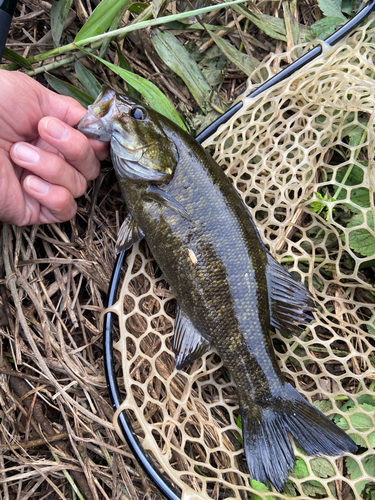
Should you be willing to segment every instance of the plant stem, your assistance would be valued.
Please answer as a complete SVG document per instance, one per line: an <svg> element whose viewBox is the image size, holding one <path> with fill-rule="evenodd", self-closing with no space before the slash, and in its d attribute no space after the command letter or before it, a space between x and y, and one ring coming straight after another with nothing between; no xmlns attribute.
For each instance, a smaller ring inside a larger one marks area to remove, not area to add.
<svg viewBox="0 0 375 500"><path fill-rule="evenodd" d="M232 1L206 7L174 15L166 16L159 18L135 23L109 32L84 39L75 42L77 46L87 45L88 44L100 40L109 36L113 37L114 36L123 35L135 30L168 23L199 15L204 13L242 3L243 3L247 0L232 0Z"/></svg>
<svg viewBox="0 0 375 500"><path fill-rule="evenodd" d="M44 72L47 72L54 69L70 63L87 56L87 54L83 52L81 52L73 55L48 64L44 66L40 66L34 70L25 71L29 76L33 76Z"/></svg>

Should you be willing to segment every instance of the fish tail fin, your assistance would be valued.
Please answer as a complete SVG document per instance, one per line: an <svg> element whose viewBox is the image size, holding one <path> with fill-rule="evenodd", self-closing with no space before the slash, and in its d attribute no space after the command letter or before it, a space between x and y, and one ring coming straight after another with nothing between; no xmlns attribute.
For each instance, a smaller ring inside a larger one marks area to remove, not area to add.
<svg viewBox="0 0 375 500"><path fill-rule="evenodd" d="M341 455L346 452L353 452L357 450L357 446L351 438L340 429L328 418L303 398L290 384L286 384L281 397L271 399L263 406L253 405L249 407L242 407L242 429L245 453L251 478L266 484L268 479L279 492L283 489L289 474L293 470L296 460L288 434L289 433L295 438L308 455L314 456L325 455L330 456Z"/></svg>

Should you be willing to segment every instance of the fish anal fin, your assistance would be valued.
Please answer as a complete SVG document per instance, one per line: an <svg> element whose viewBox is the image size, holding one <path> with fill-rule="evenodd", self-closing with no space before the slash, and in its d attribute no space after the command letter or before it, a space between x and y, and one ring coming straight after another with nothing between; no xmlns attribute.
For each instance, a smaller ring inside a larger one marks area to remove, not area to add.
<svg viewBox="0 0 375 500"><path fill-rule="evenodd" d="M133 245L144 237L144 234L130 214L128 214L121 226L118 235L116 245L116 252L119 253L120 251L129 249Z"/></svg>
<svg viewBox="0 0 375 500"><path fill-rule="evenodd" d="M175 354L175 361L177 369L181 370L201 357L210 349L210 344L197 330L190 321L179 308L177 314L174 327L175 331L173 341L173 350Z"/></svg>
<svg viewBox="0 0 375 500"><path fill-rule="evenodd" d="M271 254L267 253L268 262L267 271L267 280L271 320L271 324L285 333L290 335L294 335L302 330L301 325L308 325L314 318L312 313L317 309L312 295L303 283L298 281L271 256Z"/></svg>

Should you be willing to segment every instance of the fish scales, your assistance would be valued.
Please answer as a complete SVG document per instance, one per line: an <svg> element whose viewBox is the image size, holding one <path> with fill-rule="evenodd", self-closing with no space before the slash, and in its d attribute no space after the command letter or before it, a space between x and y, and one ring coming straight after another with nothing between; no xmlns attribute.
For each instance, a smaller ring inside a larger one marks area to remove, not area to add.
<svg viewBox="0 0 375 500"><path fill-rule="evenodd" d="M148 185L141 185L137 182L120 181L120 185L129 210L144 233L150 249L176 296L177 301L197 330L217 348L230 371L237 386L241 400L245 400L245 393L253 392L256 384L256 396L260 399L262 394L270 391L276 395L280 391L282 383L278 367L274 360L272 345L268 332L269 319L267 286L265 273L266 263L264 247L244 205L222 171L202 149L194 156L188 153L192 146L190 136L186 134L186 142L179 147L179 164L171 181L166 185L160 185L187 210L191 221L178 214L171 208L159 205L156 201L143 203L143 197ZM197 264L192 263L187 249L192 249L197 257ZM244 377L244 370L250 376Z"/></svg>
<svg viewBox="0 0 375 500"><path fill-rule="evenodd" d="M174 347L177 368L182 368L201 356L212 344L221 356L237 387L241 413L244 448L251 478L265 483L269 480L280 492L296 462L289 436L293 436L309 455L341 455L345 452L354 452L357 448L353 440L299 394L284 378L277 363L269 333L270 323L286 334L295 334L313 319L314 302L309 291L274 260L262 242L246 206L220 167L192 137L166 118L136 101L105 88L77 127L88 136L111 142L111 157L129 213L119 232L118 249L128 248L143 237L175 294L179 306L175 324Z"/></svg>

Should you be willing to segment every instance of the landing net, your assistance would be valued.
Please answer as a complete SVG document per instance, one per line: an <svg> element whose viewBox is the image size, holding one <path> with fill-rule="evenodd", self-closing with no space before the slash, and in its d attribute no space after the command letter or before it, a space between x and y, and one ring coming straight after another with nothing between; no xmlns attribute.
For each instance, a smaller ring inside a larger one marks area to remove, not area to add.
<svg viewBox="0 0 375 500"><path fill-rule="evenodd" d="M157 465L180 489L183 499L257 499L363 498L371 493L371 483L375 475L375 439L374 416L375 361L374 268L375 105L375 22L373 18L334 48L323 46L323 54L292 77L255 99L243 97L243 108L204 145L223 168L247 204L264 240L277 260L310 288L319 306L315 322L297 339L270 332L282 371L298 391L354 438L360 449L356 456L309 458L294 445L298 463L282 494L250 480L243 452L237 396L230 374L214 350L181 372L175 369L172 341L176 304L170 289L144 243L135 245L129 258L118 304L120 338L115 346L121 353L126 396L119 411L126 409L143 444ZM307 47L298 46L288 53L272 55L256 70L254 81L265 81L288 63L296 60Z"/></svg>

